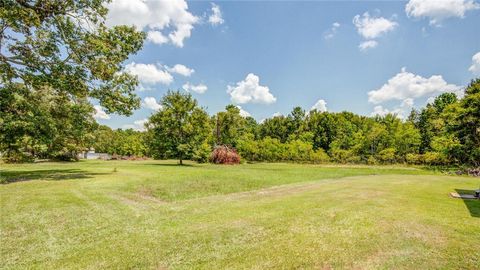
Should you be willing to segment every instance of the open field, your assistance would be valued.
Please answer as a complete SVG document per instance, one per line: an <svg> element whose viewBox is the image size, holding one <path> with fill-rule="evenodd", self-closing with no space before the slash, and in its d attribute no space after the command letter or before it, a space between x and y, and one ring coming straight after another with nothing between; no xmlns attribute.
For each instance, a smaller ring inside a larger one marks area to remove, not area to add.
<svg viewBox="0 0 480 270"><path fill-rule="evenodd" d="M11 183L0 185L1 213L1 269L190 269L194 268L209 269L290 269L294 268L335 269L349 268L362 269L477 269L480 265L480 200L465 201L448 197L449 192L478 188L480 182L478 178L442 175L416 168L321 165L267 164L246 164L235 166L201 165L176 166L174 161L84 161L76 163L44 163L17 165L1 164L0 178Z"/></svg>

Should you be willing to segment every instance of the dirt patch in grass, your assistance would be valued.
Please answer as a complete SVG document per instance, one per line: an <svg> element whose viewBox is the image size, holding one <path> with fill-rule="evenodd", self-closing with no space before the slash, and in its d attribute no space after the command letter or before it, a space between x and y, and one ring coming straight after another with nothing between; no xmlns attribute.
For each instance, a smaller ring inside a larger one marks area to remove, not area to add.
<svg viewBox="0 0 480 270"><path fill-rule="evenodd" d="M140 187L136 193L134 194L138 197L144 200L151 201L157 203L159 203L166 204L167 202L158 198L155 196L153 191L151 188L144 186L140 186Z"/></svg>

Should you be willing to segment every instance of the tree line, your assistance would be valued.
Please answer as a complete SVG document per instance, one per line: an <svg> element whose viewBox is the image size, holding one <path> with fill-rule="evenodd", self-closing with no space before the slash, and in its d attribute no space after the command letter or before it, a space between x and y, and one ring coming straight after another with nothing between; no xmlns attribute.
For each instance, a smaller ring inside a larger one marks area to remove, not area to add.
<svg viewBox="0 0 480 270"><path fill-rule="evenodd" d="M403 120L392 114L370 117L347 112L321 112L314 110L308 112L297 106L287 116L274 116L259 123L253 117L241 117L239 107L230 104L222 111L210 116L189 93L178 91L169 91L161 100L162 109L150 116L143 131L112 129L108 126L100 125L93 119L89 104L84 100L71 101L66 97L53 93L52 88L42 88L34 91L16 92L12 95L4 89L0 90L0 113L1 117L0 134L0 151L7 162L24 162L38 159L75 160L78 153L93 148L97 151L122 156L136 156L163 159L194 160L200 162L207 162L214 147L222 145L236 149L242 158L248 161L321 163L326 162L374 164L402 163L436 165L480 165L480 78L472 81L465 91L464 98L458 99L454 93L443 93L421 110L412 110L408 118Z"/></svg>
<svg viewBox="0 0 480 270"><path fill-rule="evenodd" d="M307 112L300 107L296 107L286 116L275 116L258 123L253 117L241 117L239 108L229 104L224 110L210 117L188 93L170 92L160 101L164 109L152 115L146 125L145 142L147 153L153 157L162 159L166 158L191 159L203 162L207 161L212 148L217 145L226 145L237 149L242 158L251 161L266 161L309 162L318 163L331 161L341 163L389 164L396 163L439 165L480 165L480 78L472 81L465 89L464 96L460 100L454 93L444 93L420 110L413 109L407 119L403 120L393 113L382 116L367 117L349 112L321 112L314 110Z"/></svg>
<svg viewBox="0 0 480 270"><path fill-rule="evenodd" d="M123 71L122 63L142 48L145 34L131 26L106 27L105 19L108 11L103 0L85 0L67 1L60 5L54 1L31 1L5 0L0 9L0 153L6 162L24 162L39 159L73 160L79 152L94 148L99 152L131 156L146 156L158 159L175 158L181 162L186 159L207 162L213 147L221 145L235 148L244 160L261 161L368 163L401 163L443 165L480 165L480 79L475 79L466 87L464 98L458 99L454 94L444 93L419 111L413 110L407 119L402 120L394 115L367 117L348 112L339 113L308 111L296 106L287 116L276 116L259 123L251 117L242 117L238 108L232 104L211 117L190 94L178 91L168 92L161 101L163 109L152 115L146 125L146 131L114 130L98 124L92 116L94 109L91 100L96 100L107 112L128 116L141 105L134 91L139 82L136 77Z"/></svg>

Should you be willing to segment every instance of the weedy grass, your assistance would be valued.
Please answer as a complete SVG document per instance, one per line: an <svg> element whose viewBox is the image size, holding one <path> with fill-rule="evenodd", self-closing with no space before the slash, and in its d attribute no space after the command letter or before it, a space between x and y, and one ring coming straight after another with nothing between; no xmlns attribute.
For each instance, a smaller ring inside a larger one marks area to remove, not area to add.
<svg viewBox="0 0 480 270"><path fill-rule="evenodd" d="M478 178L445 175L416 168L396 166L302 165L296 164L246 164L231 166L189 163L184 166L177 166L176 161L83 161L75 163L43 163L16 165L0 164L0 176L6 184L0 185L1 227L1 269L8 269L219 269L311 268L402 269L476 269L480 264L480 201L465 201L448 197L449 192L478 189Z"/></svg>

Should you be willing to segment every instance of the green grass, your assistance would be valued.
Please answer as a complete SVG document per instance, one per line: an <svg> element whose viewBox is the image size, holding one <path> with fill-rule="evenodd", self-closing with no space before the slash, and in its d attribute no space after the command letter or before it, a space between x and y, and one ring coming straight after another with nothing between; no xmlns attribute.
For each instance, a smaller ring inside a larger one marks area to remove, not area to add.
<svg viewBox="0 0 480 270"><path fill-rule="evenodd" d="M215 269L281 269L304 268L411 269L477 269L480 263L480 201L466 201L448 198L449 191L477 189L480 182L478 178L450 176L414 168L393 166L388 167L276 164L247 164L235 166L200 165L176 166L174 161L106 161L86 161L75 163L43 163L19 165L0 164L0 178L9 183L0 185L1 229L1 268L8 269Z"/></svg>

